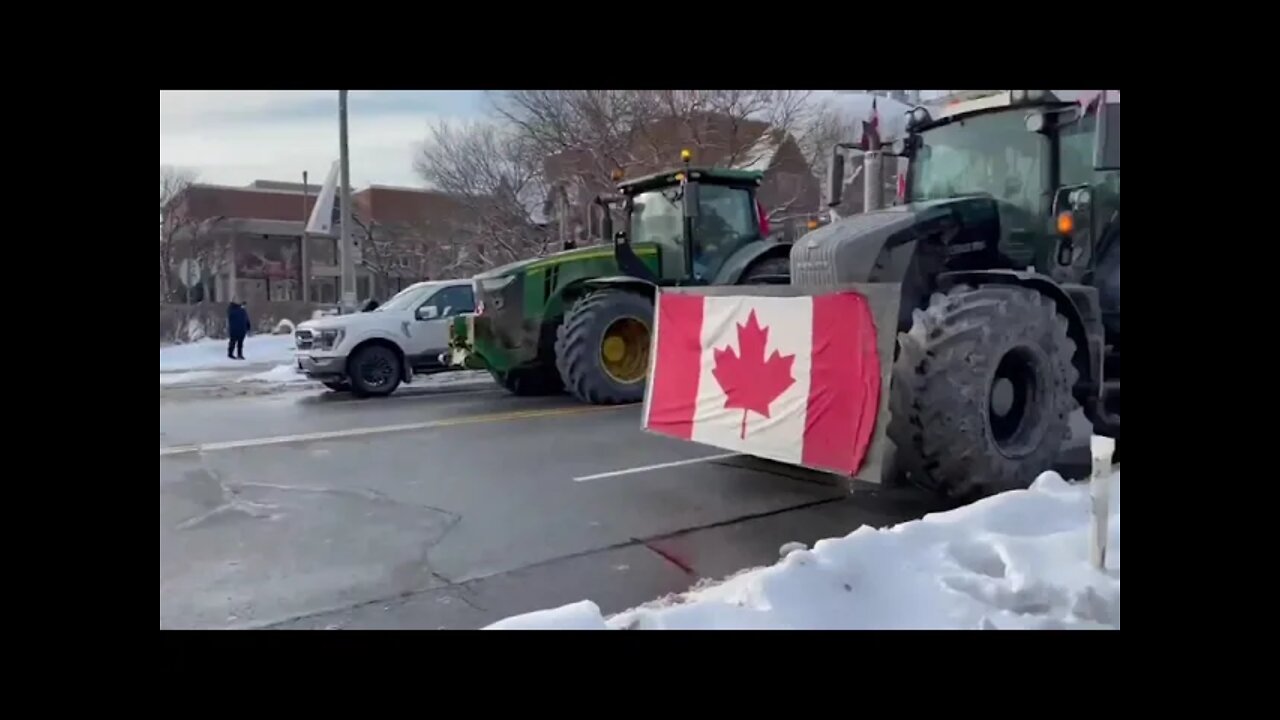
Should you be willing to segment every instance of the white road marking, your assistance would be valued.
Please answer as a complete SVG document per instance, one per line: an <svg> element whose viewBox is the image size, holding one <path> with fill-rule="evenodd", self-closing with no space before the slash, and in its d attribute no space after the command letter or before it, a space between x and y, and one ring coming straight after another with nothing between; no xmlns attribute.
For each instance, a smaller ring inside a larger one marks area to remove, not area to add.
<svg viewBox="0 0 1280 720"><path fill-rule="evenodd" d="M583 482L663 469L734 457L740 457L742 453L725 453L639 467L601 473L573 478L574 482Z"/></svg>
<svg viewBox="0 0 1280 720"><path fill-rule="evenodd" d="M316 432L228 441L160 447L160 457L176 455L314 441L448 427L470 424L516 420L541 417L572 415L618 409L627 406L587 406L583 407L555 408L541 410L519 411L453 418L421 422Z"/></svg>

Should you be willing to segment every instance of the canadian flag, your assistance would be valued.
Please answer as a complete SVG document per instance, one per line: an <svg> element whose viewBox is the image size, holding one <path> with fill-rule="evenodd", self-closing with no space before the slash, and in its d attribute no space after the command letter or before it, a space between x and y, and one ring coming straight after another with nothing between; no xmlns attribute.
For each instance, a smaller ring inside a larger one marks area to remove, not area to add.
<svg viewBox="0 0 1280 720"><path fill-rule="evenodd" d="M855 475L867 453L879 410L881 382L874 318L866 297L855 291L837 291L824 294L787 297L746 295L706 295L660 292L656 310L655 343L645 401L644 427L652 432L816 469Z"/></svg>

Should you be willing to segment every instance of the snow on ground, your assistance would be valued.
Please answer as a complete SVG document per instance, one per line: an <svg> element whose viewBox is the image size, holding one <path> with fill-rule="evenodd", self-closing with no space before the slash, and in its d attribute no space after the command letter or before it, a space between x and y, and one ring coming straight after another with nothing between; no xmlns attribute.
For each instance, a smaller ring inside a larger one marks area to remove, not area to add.
<svg viewBox="0 0 1280 720"><path fill-rule="evenodd" d="M224 376L225 373L214 371L187 371L185 372L161 373L159 382L160 386L188 384L206 382Z"/></svg>
<svg viewBox="0 0 1280 720"><path fill-rule="evenodd" d="M702 586L605 619L591 600L501 620L487 629L1120 629L1120 478L1118 470L1113 474L1106 573L1094 569L1089 562L1091 525L1088 483L1068 484L1055 472L1043 473L1029 490L1004 493L967 506L881 530L865 526L844 537L819 541L812 550L794 550L773 566L746 571L719 583Z"/></svg>
<svg viewBox="0 0 1280 720"><path fill-rule="evenodd" d="M160 373L197 370L232 369L244 366L246 362L258 364L263 363L281 364L293 362L295 349L293 337L289 335L252 335L245 340L244 349L245 360L233 360L227 357L228 340L208 339L186 344L164 346L160 348Z"/></svg>
<svg viewBox="0 0 1280 720"><path fill-rule="evenodd" d="M298 372L294 364L283 364L276 366L269 370L239 378L237 382L293 383L306 383L313 382L304 375Z"/></svg>

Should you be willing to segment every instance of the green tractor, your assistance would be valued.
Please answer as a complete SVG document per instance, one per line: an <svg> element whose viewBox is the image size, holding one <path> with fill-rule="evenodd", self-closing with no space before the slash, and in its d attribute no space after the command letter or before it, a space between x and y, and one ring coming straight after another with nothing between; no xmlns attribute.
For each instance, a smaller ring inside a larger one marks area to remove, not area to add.
<svg viewBox="0 0 1280 720"><path fill-rule="evenodd" d="M488 370L501 385L516 395L547 394L566 390L583 402L603 405L641 402L648 370L655 289L660 286L788 283L791 243L768 239L767 221L755 196L764 176L759 172L689 166L690 152L682 151L683 168L620 182L616 194L596 198L601 210L601 239L607 244L570 250L493 269L474 277L476 314L458 319L451 327L449 365ZM613 233L611 208L620 207L626 219L626 228Z"/></svg>

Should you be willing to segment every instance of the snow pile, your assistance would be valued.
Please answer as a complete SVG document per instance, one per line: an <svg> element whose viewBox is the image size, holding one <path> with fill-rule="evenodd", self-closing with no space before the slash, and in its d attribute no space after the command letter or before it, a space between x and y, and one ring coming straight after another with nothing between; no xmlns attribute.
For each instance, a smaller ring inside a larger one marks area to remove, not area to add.
<svg viewBox="0 0 1280 720"><path fill-rule="evenodd" d="M865 526L843 538L819 541L812 550L794 550L776 565L745 572L719 583L621 613L606 620L591 601L504 619L488 629L1120 629L1120 480L1118 470L1113 476L1106 572L1097 571L1089 563L1091 522L1088 484L1068 485L1056 472L1043 473L1029 490L1004 493L967 506L882 530Z"/></svg>
<svg viewBox="0 0 1280 720"><path fill-rule="evenodd" d="M208 381L223 375L223 373L212 371L186 371L188 372L161 373L159 382L160 386L175 385L197 383Z"/></svg>
<svg viewBox="0 0 1280 720"><path fill-rule="evenodd" d="M295 348L292 336L253 335L246 339L244 345L245 360L233 360L227 357L228 340L208 339L186 344L164 346L160 348L160 372L174 372L196 370L229 369L241 367L247 362L280 364L293 362Z"/></svg>
<svg viewBox="0 0 1280 720"><path fill-rule="evenodd" d="M267 371L239 378L238 382L288 383L303 383L310 382L306 376L298 372L295 365L289 364L278 365Z"/></svg>

